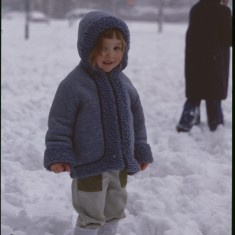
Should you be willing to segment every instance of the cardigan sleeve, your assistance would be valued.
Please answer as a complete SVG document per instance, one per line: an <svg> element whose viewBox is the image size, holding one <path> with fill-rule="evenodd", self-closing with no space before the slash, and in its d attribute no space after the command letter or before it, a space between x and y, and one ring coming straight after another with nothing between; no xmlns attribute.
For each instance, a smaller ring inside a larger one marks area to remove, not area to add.
<svg viewBox="0 0 235 235"><path fill-rule="evenodd" d="M132 111L134 122L135 143L134 150L135 157L139 164L140 163L149 163L153 162L153 159L151 150L150 146L147 142L147 135L146 131L145 120L143 110L139 96L139 94L136 100L132 105Z"/></svg>
<svg viewBox="0 0 235 235"><path fill-rule="evenodd" d="M45 168L49 170L51 164L56 163L67 163L72 165L74 160L73 145L73 137L76 114L78 109L78 104L75 99L73 95L72 89L63 81L62 81L59 86L56 93L50 110L48 122L48 128L45 139L46 149L44 155L44 164Z"/></svg>

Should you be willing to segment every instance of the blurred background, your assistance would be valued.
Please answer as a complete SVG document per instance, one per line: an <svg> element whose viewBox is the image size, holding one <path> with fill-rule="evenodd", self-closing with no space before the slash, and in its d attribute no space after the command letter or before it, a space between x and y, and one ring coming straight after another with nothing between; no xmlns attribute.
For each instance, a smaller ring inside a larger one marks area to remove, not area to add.
<svg viewBox="0 0 235 235"><path fill-rule="evenodd" d="M163 20L166 22L186 22L188 19L188 14L190 7L198 0L2 0L2 17L10 19L11 18L16 17L25 12L30 10L30 20L40 22L48 22L52 19L67 19L71 23L76 19L81 17L88 11L95 9L102 9L113 13L125 20L155 21L159 20Z"/></svg>
<svg viewBox="0 0 235 235"><path fill-rule="evenodd" d="M2 8L1 17L8 20L19 17L24 17L26 23L25 38L28 38L29 22L39 22L50 23L51 20L67 20L70 26L77 20L84 16L87 12L98 9L107 11L112 13L123 19L123 20L146 21L158 22L160 33L162 30L162 26L164 22L171 23L176 23L187 22L190 8L199 0L1 0ZM229 7L232 8L232 1L230 0L229 3Z"/></svg>

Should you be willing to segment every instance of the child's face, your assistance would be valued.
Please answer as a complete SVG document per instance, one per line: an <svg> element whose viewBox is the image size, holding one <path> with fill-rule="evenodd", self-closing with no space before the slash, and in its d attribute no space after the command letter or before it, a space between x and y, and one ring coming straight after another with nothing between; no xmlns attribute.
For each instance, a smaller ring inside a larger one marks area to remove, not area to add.
<svg viewBox="0 0 235 235"><path fill-rule="evenodd" d="M106 72L109 72L118 65L119 65L122 59L124 51L123 48L122 41L118 39L115 37L111 38L113 39L103 38L102 41L102 45L100 53L96 56L95 61L99 68Z"/></svg>

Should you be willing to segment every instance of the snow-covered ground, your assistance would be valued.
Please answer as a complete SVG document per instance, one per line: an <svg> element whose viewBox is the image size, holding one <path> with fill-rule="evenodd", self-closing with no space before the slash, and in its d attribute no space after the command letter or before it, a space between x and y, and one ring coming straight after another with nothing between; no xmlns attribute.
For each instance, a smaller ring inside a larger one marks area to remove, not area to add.
<svg viewBox="0 0 235 235"><path fill-rule="evenodd" d="M214 132L209 131L206 121L205 105L202 101L201 110L202 122L200 127L194 127L190 133L177 133L175 128L180 116L185 99L184 92L184 42L187 24L168 24L164 25L162 34L157 34L158 24L139 22L128 22L131 33L131 48L129 56L129 64L125 71L139 91L144 109L148 134L148 140L152 148L155 161L147 170L129 178L129 182L127 188L129 195L128 205L126 210L127 218L121 221L118 232L122 235L231 235L231 179L232 145L232 85L231 72L228 98L222 103L224 112L225 125ZM66 21L52 21L49 25L43 24L30 24L30 40L24 40L24 20L6 20L2 19L2 146L1 172L2 214L2 235L61 235L70 234L75 224L77 216L72 206L71 199L71 180L68 173L55 174L47 171L43 168L44 139L47 128L47 120L50 106L59 82L75 67L79 60L76 48L77 24L70 27Z"/></svg>

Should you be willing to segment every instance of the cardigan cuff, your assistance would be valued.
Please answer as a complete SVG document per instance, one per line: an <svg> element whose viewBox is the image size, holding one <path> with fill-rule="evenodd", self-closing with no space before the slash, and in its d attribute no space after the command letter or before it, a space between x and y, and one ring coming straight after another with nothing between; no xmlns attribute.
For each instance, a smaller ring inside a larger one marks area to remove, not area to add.
<svg viewBox="0 0 235 235"><path fill-rule="evenodd" d="M73 164L74 160L74 156L72 151L70 148L62 146L52 146L54 147L49 147L45 150L44 157L44 167L48 170L50 170L50 165L56 163L67 163L71 165Z"/></svg>
<svg viewBox="0 0 235 235"><path fill-rule="evenodd" d="M134 150L136 161L137 159L138 163L151 163L153 162L153 158L150 146L148 145L150 144L136 144L135 147L135 152Z"/></svg>

